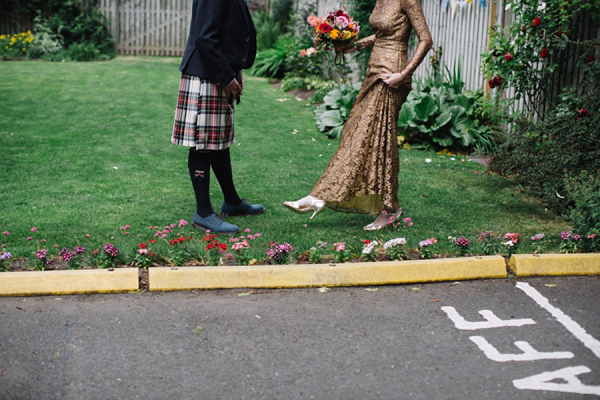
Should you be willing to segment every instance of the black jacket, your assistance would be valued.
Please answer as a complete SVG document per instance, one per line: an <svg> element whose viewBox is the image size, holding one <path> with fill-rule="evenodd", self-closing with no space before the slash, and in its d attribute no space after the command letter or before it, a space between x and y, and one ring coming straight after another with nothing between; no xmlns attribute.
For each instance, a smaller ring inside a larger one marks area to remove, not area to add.
<svg viewBox="0 0 600 400"><path fill-rule="evenodd" d="M256 31L248 7L243 0L193 0L192 17L190 28L190 32L180 68L184 73L213 81L220 87L224 87L234 79L235 73L252 66L256 55Z"/></svg>

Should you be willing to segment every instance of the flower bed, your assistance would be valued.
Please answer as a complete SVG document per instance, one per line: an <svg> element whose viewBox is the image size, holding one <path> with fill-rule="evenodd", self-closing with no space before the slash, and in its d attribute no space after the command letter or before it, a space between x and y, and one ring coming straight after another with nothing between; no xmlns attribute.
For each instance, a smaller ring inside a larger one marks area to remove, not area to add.
<svg viewBox="0 0 600 400"><path fill-rule="evenodd" d="M117 234L110 237L110 243L99 243L87 235L76 245L67 246L49 245L35 226L26 233L20 232L21 239L31 243L30 255L17 257L12 255L9 244L3 244L0 253L0 271L55 270L128 267L195 266L297 264L306 264L385 261L462 257L485 255L511 255L521 253L546 254L550 243L558 244L560 253L581 253L583 248L598 248L599 240L597 234L579 235L570 231L561 233L559 238L547 238L542 232L529 238L522 238L519 233L496 234L491 231L480 232L474 241L463 235L457 238L449 236L447 241L430 238L421 240L416 248L408 248L406 238L395 235L402 228L405 235L413 224L411 217L399 221L393 221L390 228L384 230L376 240L355 238L351 240L331 244L321 241L308 248L295 247L291 244L265 240L260 233L245 229L243 233L234 237L218 236L208 231L201 231L190 227L187 221L182 219L163 227L152 226L136 231L129 225L120 226ZM1 234L7 239L14 234L6 230Z"/></svg>

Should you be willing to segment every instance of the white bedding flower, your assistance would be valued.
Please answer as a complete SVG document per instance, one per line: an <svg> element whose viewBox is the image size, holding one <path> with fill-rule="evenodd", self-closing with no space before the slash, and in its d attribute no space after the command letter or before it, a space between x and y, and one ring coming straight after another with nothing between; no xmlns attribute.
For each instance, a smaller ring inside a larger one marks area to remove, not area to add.
<svg viewBox="0 0 600 400"><path fill-rule="evenodd" d="M365 254L370 254L374 248L378 245L378 243L377 241L373 241L363 247L362 253Z"/></svg>
<svg viewBox="0 0 600 400"><path fill-rule="evenodd" d="M383 248L387 250L388 249L395 246L400 245L405 245L406 243L406 239L404 238L395 238L397 239L392 239L386 242L383 246Z"/></svg>

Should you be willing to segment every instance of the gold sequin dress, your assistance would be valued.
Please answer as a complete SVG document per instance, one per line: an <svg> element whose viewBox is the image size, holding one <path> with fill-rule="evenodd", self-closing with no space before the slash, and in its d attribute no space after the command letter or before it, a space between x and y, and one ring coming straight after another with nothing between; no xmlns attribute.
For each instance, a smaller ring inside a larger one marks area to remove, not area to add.
<svg viewBox="0 0 600 400"><path fill-rule="evenodd" d="M339 147L329 163L325 171L310 194L327 202L328 207L339 211L378 214L382 211L396 211L399 207L397 194L399 165L397 134L397 124L398 114L403 102L411 89L410 76L425 57L432 44L431 38L419 0L378 0L369 21L376 33L358 42L361 47L373 46L364 82L344 127ZM396 90L379 78L381 73L399 73L407 77ZM420 40L410 63L407 54L407 46L410 33L413 28Z"/></svg>

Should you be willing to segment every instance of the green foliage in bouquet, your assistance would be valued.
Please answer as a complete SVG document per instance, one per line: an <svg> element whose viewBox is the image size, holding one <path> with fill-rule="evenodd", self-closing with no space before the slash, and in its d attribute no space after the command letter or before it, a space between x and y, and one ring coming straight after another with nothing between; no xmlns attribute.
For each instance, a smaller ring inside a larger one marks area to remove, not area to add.
<svg viewBox="0 0 600 400"><path fill-rule="evenodd" d="M340 138L345 123L356 99L362 83L355 84L341 84L336 88L332 90L324 97L323 102L315 111L314 115L319 131L331 138Z"/></svg>

